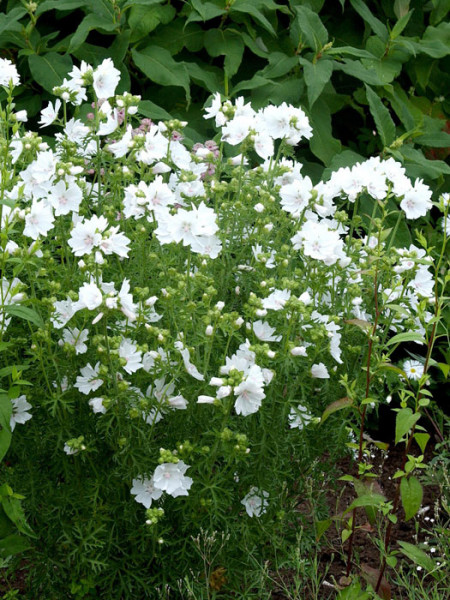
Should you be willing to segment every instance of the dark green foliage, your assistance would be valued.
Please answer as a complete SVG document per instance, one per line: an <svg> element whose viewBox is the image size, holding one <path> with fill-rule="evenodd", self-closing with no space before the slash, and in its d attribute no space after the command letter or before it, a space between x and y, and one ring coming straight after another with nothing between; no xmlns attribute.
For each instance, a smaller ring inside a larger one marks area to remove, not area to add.
<svg viewBox="0 0 450 600"><path fill-rule="evenodd" d="M350 165L359 157L379 153L403 161L409 176L433 180L436 188L441 188L450 171L445 161L450 146L448 128L449 103L445 98L449 83L450 24L445 20L450 8L448 0L406 0L367 2L354 0L326 3L320 0L292 0L285 2L258 0L50 0L26 3L19 0L9 0L0 16L0 54L16 62L25 78L17 96L17 108L27 108L30 117L36 117L53 86L59 83L72 65L84 60L95 66L109 55L123 74L119 91L129 88L143 97L148 116L158 119L167 114L191 121L215 91L227 96L245 95L255 106L286 101L305 107L315 132L310 151L300 151L298 158L305 163L305 171L317 178L323 168ZM197 118L191 134L194 139L206 134L210 124Z"/></svg>

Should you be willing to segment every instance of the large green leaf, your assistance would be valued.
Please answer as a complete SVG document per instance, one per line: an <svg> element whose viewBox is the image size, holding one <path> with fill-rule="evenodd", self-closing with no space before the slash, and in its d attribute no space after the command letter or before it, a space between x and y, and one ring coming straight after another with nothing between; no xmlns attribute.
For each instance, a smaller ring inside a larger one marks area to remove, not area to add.
<svg viewBox="0 0 450 600"><path fill-rule="evenodd" d="M60 85L71 69L73 65L70 55L61 55L50 51L49 53L42 55L33 54L28 57L28 62L30 70L35 80L47 91L52 92L53 87Z"/></svg>
<svg viewBox="0 0 450 600"><path fill-rule="evenodd" d="M396 132L395 125L391 117L388 109L382 102L379 96L366 84L366 94L369 105L370 111L374 120L378 132L382 140L384 147L390 146L395 138Z"/></svg>
<svg viewBox="0 0 450 600"><path fill-rule="evenodd" d="M175 61L168 50L157 46L150 45L139 51L132 49L132 56L137 67L151 80L163 86L173 86L182 87L185 91L187 103L190 103L190 95L189 76L186 67L183 63Z"/></svg>
<svg viewBox="0 0 450 600"><path fill-rule="evenodd" d="M22 24L18 23L19 19L25 15L27 11L24 7L18 6L9 11L7 14L3 13L0 13L0 34L4 32L4 31L9 32L15 31L18 32L22 31Z"/></svg>
<svg viewBox="0 0 450 600"><path fill-rule="evenodd" d="M204 42L205 48L210 56L217 57L221 55L225 55L224 64L224 69L227 76L231 77L237 72L242 61L244 49L244 43L240 34L233 30L211 29L205 33Z"/></svg>
<svg viewBox="0 0 450 600"><path fill-rule="evenodd" d="M186 25L183 19L178 18L166 25L161 25L152 35L152 44L162 47L168 50L173 55L179 53L183 48L187 48L191 52L198 52L203 48L204 38L204 31L198 24L194 23Z"/></svg>
<svg viewBox="0 0 450 600"><path fill-rule="evenodd" d="M28 549L32 546L29 540L26 538L17 534L12 534L0 540L0 556L4 558L20 553Z"/></svg>
<svg viewBox="0 0 450 600"><path fill-rule="evenodd" d="M434 132L426 133L414 139L415 143L429 147L446 148L450 147L450 134L444 131Z"/></svg>
<svg viewBox="0 0 450 600"><path fill-rule="evenodd" d="M268 55L269 64L257 73L262 76L268 79L275 79L285 75L298 65L298 56L290 56L281 52L273 51Z"/></svg>
<svg viewBox="0 0 450 600"><path fill-rule="evenodd" d="M298 62L303 66L305 82L307 86L307 91L309 106L312 107L319 96L330 79L333 69L333 60L321 59L313 63L304 58L300 57Z"/></svg>
<svg viewBox="0 0 450 600"><path fill-rule="evenodd" d="M169 120L173 118L171 114L161 107L149 100L144 100L139 103L139 112L146 117L150 118L154 120Z"/></svg>
<svg viewBox="0 0 450 600"><path fill-rule="evenodd" d="M450 175L450 166L442 160L432 160L426 159L422 152L407 145L403 145L399 151L405 160L404 163L413 177L436 179L443 175Z"/></svg>
<svg viewBox="0 0 450 600"><path fill-rule="evenodd" d="M176 14L176 11L174 7L170 5L156 5L154 6L134 6L130 11L128 19L128 23L131 29L131 42L135 42L141 39L157 28L161 23L166 24L173 20Z"/></svg>
<svg viewBox="0 0 450 600"><path fill-rule="evenodd" d="M35 325L40 328L44 328L44 323L41 316L33 309L28 307L23 306L19 304L13 304L4 307L5 312L10 315L29 321Z"/></svg>
<svg viewBox="0 0 450 600"><path fill-rule="evenodd" d="M191 4L195 10L189 16L186 22L202 20L205 21L213 19L226 13L225 7L219 5L215 3L202 0L191 0Z"/></svg>
<svg viewBox="0 0 450 600"><path fill-rule="evenodd" d="M72 52L79 48L85 41L91 30L99 30L108 32L112 32L120 26L115 22L102 15L91 13L84 18L76 30L71 39L69 47L69 52Z"/></svg>
<svg viewBox="0 0 450 600"><path fill-rule="evenodd" d="M409 478L405 477L401 478L400 487L401 499L405 514L405 521L407 521L416 515L420 508L423 497L423 489L420 483L416 477L410 476Z"/></svg>
<svg viewBox="0 0 450 600"><path fill-rule="evenodd" d="M319 98L315 103L310 112L310 118L313 131L313 135L310 141L310 147L313 154L317 157L327 166L331 163L333 156L341 151L341 143L332 136L331 117L329 107L323 99Z"/></svg>
<svg viewBox="0 0 450 600"><path fill-rule="evenodd" d="M294 9L297 15L295 22L308 46L317 52L319 52L328 41L328 33L318 14L306 6L295 6Z"/></svg>
<svg viewBox="0 0 450 600"><path fill-rule="evenodd" d="M430 572L434 570L436 565L432 558L428 556L425 552L416 546L408 542L398 541L398 545L400 546L400 551L404 554L414 562L424 568L426 572Z"/></svg>
<svg viewBox="0 0 450 600"><path fill-rule="evenodd" d="M39 16L53 9L58 10L75 10L78 8L82 8L90 3L86 0L46 0L43 2L38 4L35 15Z"/></svg>
<svg viewBox="0 0 450 600"><path fill-rule="evenodd" d="M238 83L232 90L232 97L243 90L248 90L252 89L261 88L266 86L271 82L267 78L263 77L257 74L249 80L245 80Z"/></svg>
<svg viewBox="0 0 450 600"><path fill-rule="evenodd" d="M185 62L186 68L192 80L200 84L211 93L214 93L218 91L223 91L223 86L219 78L218 71L213 68L206 65L201 65L196 62L195 63Z"/></svg>
<svg viewBox="0 0 450 600"><path fill-rule="evenodd" d="M359 60L344 59L342 62L335 62L334 69L343 71L348 75L356 78L371 85L384 85L384 83L375 71L369 69Z"/></svg>
<svg viewBox="0 0 450 600"><path fill-rule="evenodd" d="M0 461L2 460L9 448L11 440L10 421L11 416L12 412L12 405L11 401L9 397L6 393L0 393Z"/></svg>
<svg viewBox="0 0 450 600"><path fill-rule="evenodd" d="M275 29L262 11L270 6L273 8L279 8L275 3L265 0L235 0L230 7L230 14L232 19L232 13L236 12L250 15L259 25L275 37L276 34Z"/></svg>

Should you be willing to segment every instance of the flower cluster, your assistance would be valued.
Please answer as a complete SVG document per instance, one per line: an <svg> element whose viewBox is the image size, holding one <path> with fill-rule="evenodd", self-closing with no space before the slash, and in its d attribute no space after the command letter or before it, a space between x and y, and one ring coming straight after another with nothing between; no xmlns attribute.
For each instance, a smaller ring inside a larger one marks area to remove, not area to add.
<svg viewBox="0 0 450 600"><path fill-rule="evenodd" d="M183 137L184 121L156 122L139 117L139 98L130 94L114 95L121 75L109 58L95 68L82 61L54 91L58 98L41 112L39 125L58 128L51 145L22 127L5 142L6 156L1 172L0 340L9 353L12 335L23 341L30 372L40 383L25 396L14 394L10 428L34 419L20 431L51 427L57 417L64 433L45 437L47 455L57 450L62 460L88 464L92 452L102 453L114 475L103 478L130 492L148 510L154 502L197 494L205 513L212 504L220 502L220 514L241 513L259 517L265 514L269 496L270 474L255 487L255 473L267 459L274 474L280 455L289 469L294 446L304 442L328 404L340 399L342 376L351 370L357 392L366 387L364 343L376 328L373 368L388 365L392 372L389 381L377 373L377 402L406 385L413 388L425 373L423 358L392 365L391 336L407 333L418 347L425 342L437 285L432 250L423 242L397 237L400 224L426 216L433 204L431 191L421 180L411 181L398 161L375 158L333 172L327 181L314 182L294 155L294 146L313 135L305 112L285 103L255 110L241 98L223 101L216 93L204 118L214 118L219 131L213 141L192 145ZM18 86L19 78L11 61L0 59L0 86ZM156 464L158 448L180 445L179 457ZM68 118L67 111L86 102L87 118ZM283 449L269 452L263 447L270 435ZM371 215L356 215L359 201L370 207Z"/></svg>

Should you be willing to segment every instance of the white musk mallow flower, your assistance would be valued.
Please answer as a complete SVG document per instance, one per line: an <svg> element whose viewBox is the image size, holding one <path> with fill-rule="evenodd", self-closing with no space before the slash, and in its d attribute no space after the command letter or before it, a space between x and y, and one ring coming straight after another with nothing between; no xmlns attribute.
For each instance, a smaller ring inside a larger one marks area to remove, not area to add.
<svg viewBox="0 0 450 600"><path fill-rule="evenodd" d="M150 508L153 500L158 500L161 496L163 492L161 489L157 489L155 486L153 477L149 479L141 477L132 480L132 487L130 491L131 494L135 495L136 502L143 504L146 509Z"/></svg>
<svg viewBox="0 0 450 600"><path fill-rule="evenodd" d="M185 476L185 473L190 466L186 464L181 460L176 463L163 463L156 468L153 477L154 487L158 490L164 491L173 497L183 496L187 496L190 488L193 482L192 478Z"/></svg>
<svg viewBox="0 0 450 600"><path fill-rule="evenodd" d="M75 385L73 386L76 388L82 393L87 395L91 392L96 390L103 384L103 380L98 377L100 368L100 362L97 362L93 368L89 362L85 367L81 369L81 375L77 376Z"/></svg>
<svg viewBox="0 0 450 600"><path fill-rule="evenodd" d="M120 71L114 67L114 64L111 58L107 58L93 71L93 84L94 90L98 98L107 99L113 97L120 78Z"/></svg>
<svg viewBox="0 0 450 600"><path fill-rule="evenodd" d="M20 83L20 78L15 65L11 61L7 59L0 59L0 85L4 87L9 87L10 83L14 86L18 86Z"/></svg>
<svg viewBox="0 0 450 600"><path fill-rule="evenodd" d="M266 512L268 503L267 498L269 497L269 493L256 487L251 487L249 493L242 499L241 504L243 504L247 513L249 517L259 517Z"/></svg>
<svg viewBox="0 0 450 600"><path fill-rule="evenodd" d="M323 363L319 363L317 364L313 364L311 368L311 376L314 378L324 379L328 379L330 377L328 371L326 367Z"/></svg>
<svg viewBox="0 0 450 600"><path fill-rule="evenodd" d="M10 419L10 427L11 431L14 431L16 424L23 424L32 418L32 415L28 411L32 406L26 399L26 395L22 395L17 398L11 401L12 405L12 413Z"/></svg>

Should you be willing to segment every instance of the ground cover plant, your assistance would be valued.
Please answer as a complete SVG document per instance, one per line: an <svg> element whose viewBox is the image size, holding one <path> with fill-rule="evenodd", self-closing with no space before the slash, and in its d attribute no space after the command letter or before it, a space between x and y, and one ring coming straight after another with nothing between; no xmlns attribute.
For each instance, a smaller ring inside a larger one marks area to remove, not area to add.
<svg viewBox="0 0 450 600"><path fill-rule="evenodd" d="M294 148L311 140L314 131L304 110L286 103L255 109L240 96L233 101L213 94L203 115L217 127L215 137L191 144L183 133L188 124L177 119L154 122L140 113L140 97L127 93L116 94L121 74L109 57L96 67L80 62L54 90L55 98L40 112L38 133L27 130L27 115L15 106L15 91L21 80L15 65L6 58L0 61L0 81L5 95L1 115L1 338L0 445L2 464L0 551L5 567L17 552L28 558L26 598L263 597L264 569L291 545L308 553L334 522L321 498L330 466L322 461L324 443L333 458L352 450L357 467L344 478L353 484L356 498L339 518L348 563L339 598L389 596L388 568L397 568L401 552L443 586L446 564L409 542L393 547L392 524L400 517L412 520L422 507L421 474L430 423L442 437L429 384L448 373L448 366L433 353L437 340L448 340L445 315L449 194L436 194L420 179L411 180L397 160L374 157L313 183L294 156ZM395 442L404 449L393 498L387 498L376 485L365 422L383 406L395 415ZM361 511L378 530L379 564L369 565L364 583L355 564L355 536ZM439 213L433 246L421 231L430 210ZM299 511L299 498L311 500L309 513ZM412 358L401 352L404 344L414 349ZM55 134L42 137L45 126Z"/></svg>

